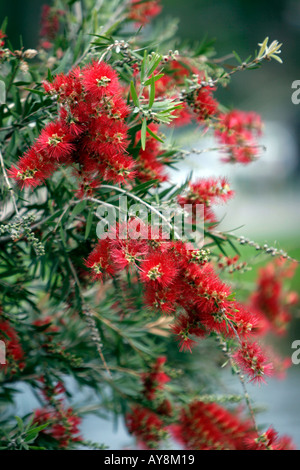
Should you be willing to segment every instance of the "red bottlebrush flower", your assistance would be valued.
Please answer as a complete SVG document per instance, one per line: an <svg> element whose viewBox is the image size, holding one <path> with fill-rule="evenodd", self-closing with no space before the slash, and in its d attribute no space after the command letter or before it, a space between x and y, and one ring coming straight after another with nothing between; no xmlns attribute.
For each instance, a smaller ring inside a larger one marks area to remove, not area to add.
<svg viewBox="0 0 300 470"><path fill-rule="evenodd" d="M62 10L58 10L60 9L53 8L48 5L43 5L42 10L41 24L40 37L46 38L50 40L54 40L59 30L59 18L66 13Z"/></svg>
<svg viewBox="0 0 300 470"><path fill-rule="evenodd" d="M245 442L249 450L297 450L294 444L289 436L285 436L279 437L277 432L271 426L266 432L259 435L257 434L250 438L246 438Z"/></svg>
<svg viewBox="0 0 300 470"><path fill-rule="evenodd" d="M254 332L257 327L259 323L259 317L253 312L248 310L245 306L241 304L233 301L231 307L227 310L226 314L228 318L233 325L237 332L240 337L244 337Z"/></svg>
<svg viewBox="0 0 300 470"><path fill-rule="evenodd" d="M83 91L83 87L77 69L71 71L68 75L61 73L55 76L53 82L44 81L43 86L46 93L53 95L57 95L58 101L69 106L68 107L76 106L76 111L78 114L78 107L79 102L82 107Z"/></svg>
<svg viewBox="0 0 300 470"><path fill-rule="evenodd" d="M250 381L256 382L260 383L265 381L264 377L272 375L273 371L273 365L269 362L265 354L257 342L249 342L243 341L240 347L233 356L234 359L239 367L250 377Z"/></svg>
<svg viewBox="0 0 300 470"><path fill-rule="evenodd" d="M22 188L28 186L35 187L42 184L46 178L50 176L54 172L56 168L56 162L51 161L45 156L43 152L38 150L36 144L27 151L20 159L17 166L13 166L8 172L9 177L14 178Z"/></svg>
<svg viewBox="0 0 300 470"><path fill-rule="evenodd" d="M226 178L223 177L219 178L214 178L200 179L193 183L189 183L189 185L186 196L179 196L179 204L192 204L190 203L204 204L207 206L221 202L225 202L234 196L234 191L230 187L228 182Z"/></svg>
<svg viewBox="0 0 300 470"><path fill-rule="evenodd" d="M74 138L66 125L63 121L58 120L48 124L42 131L40 135L37 140L36 144L37 148L44 152L51 158L62 161L66 161L73 151L75 147L73 142Z"/></svg>
<svg viewBox="0 0 300 470"><path fill-rule="evenodd" d="M190 106L195 114L197 120L201 123L205 123L209 119L213 117L218 114L218 102L213 98L212 93L216 89L209 87L201 87L200 89L194 92L193 97L191 101Z"/></svg>
<svg viewBox="0 0 300 470"><path fill-rule="evenodd" d="M175 118L172 122L171 120L171 125L176 126L184 126L190 123L192 118L192 117L191 113L186 103L184 102L180 102L180 108L176 109L171 113Z"/></svg>
<svg viewBox="0 0 300 470"><path fill-rule="evenodd" d="M134 240L131 239L127 240L111 240L111 255L114 265L117 269L121 270L131 265L136 265L136 262L141 260L147 254L148 250L148 246L145 241L141 240Z"/></svg>
<svg viewBox="0 0 300 470"><path fill-rule="evenodd" d="M131 412L126 415L126 425L129 432L135 436L139 444L143 445L147 449L154 448L158 447L159 443L167 436L167 433L162 420L158 416L158 415L150 410L139 405L132 406Z"/></svg>
<svg viewBox="0 0 300 470"><path fill-rule="evenodd" d="M250 308L256 309L269 324L269 327L278 334L284 334L291 318L286 301L286 294L283 288L283 281L285 277L292 276L296 265L292 262L289 267L281 261L272 262L259 270L259 276L257 282L257 287L250 299Z"/></svg>
<svg viewBox="0 0 300 470"><path fill-rule="evenodd" d="M258 157L258 150L256 141L256 137L261 134L262 124L259 116L251 111L250 113L234 110L226 114L221 114L219 117L219 122L215 129L215 135L219 142L225 145L227 155L223 160L227 162L237 162L246 164Z"/></svg>
<svg viewBox="0 0 300 470"><path fill-rule="evenodd" d="M143 393L148 400L152 401L155 397L158 390L163 390L165 384L170 381L170 377L164 372L163 368L167 358L163 356L158 358L151 368L150 372L143 374L142 379L144 387Z"/></svg>
<svg viewBox="0 0 300 470"><path fill-rule="evenodd" d="M252 424L247 420L243 420L236 414L215 403L206 403L199 401L194 401L181 411L179 422L180 424L170 427L170 431L174 438L188 450L245 450L246 446L244 442L245 438L252 434Z"/></svg>
<svg viewBox="0 0 300 470"><path fill-rule="evenodd" d="M6 375L6 373L13 374L20 370L24 369L25 365L24 360L24 352L22 346L21 346L19 337L16 331L12 325L9 321L5 319L1 319L1 312L0 314L0 340L4 342L5 348L5 364L0 364L0 370L3 370Z"/></svg>
<svg viewBox="0 0 300 470"><path fill-rule="evenodd" d="M198 296L193 299L198 311L202 314L212 314L217 313L220 309L228 307L228 303L227 299L231 293L231 289L227 284L220 280L214 271L214 269L211 263L207 263L201 266L192 263L188 266L186 276L189 281L193 281L195 292Z"/></svg>
<svg viewBox="0 0 300 470"><path fill-rule="evenodd" d="M41 425L49 422L49 426L42 431L42 433L50 436L58 441L60 449L69 447L71 443L77 442L81 439L79 427L81 420L74 412L72 408L64 408L63 404L58 404L57 409L53 409L51 406L35 410L33 422Z"/></svg>
<svg viewBox="0 0 300 470"><path fill-rule="evenodd" d="M103 166L103 179L111 181L117 184L126 183L134 178L135 174L135 163L133 159L129 156L124 154L115 154L114 156L110 155L104 163Z"/></svg>
<svg viewBox="0 0 300 470"><path fill-rule="evenodd" d="M149 254L148 254L147 258L141 263L140 268L140 276L142 281L148 283L154 283L166 287L174 282L178 272L174 259L169 253L160 253L154 252Z"/></svg>
<svg viewBox="0 0 300 470"><path fill-rule="evenodd" d="M163 314L171 314L175 311L176 307L176 303L178 299L178 295L180 291L180 286L177 281L167 288L158 288L154 285L148 284L145 287L145 297L144 295L146 305L152 309L156 309L160 310Z"/></svg>
<svg viewBox="0 0 300 470"><path fill-rule="evenodd" d="M234 196L234 191L230 187L226 178L223 177L219 178L214 178L200 179L193 183L189 183L188 189L187 189L185 194L178 196L178 201L180 205L190 204L195 205L200 204L204 205L204 222L216 222L216 218L214 213L211 208L211 205L217 204L221 202L225 202Z"/></svg>
<svg viewBox="0 0 300 470"><path fill-rule="evenodd" d="M120 88L117 75L115 71L107 64L103 62L99 63L94 61L82 69L82 82L85 89L88 92L96 98L101 98L104 96L110 96L114 95L118 93Z"/></svg>
<svg viewBox="0 0 300 470"><path fill-rule="evenodd" d="M5 40L2 40L7 37L5 33L1 30L0 31L0 47L3 47L5 43Z"/></svg>
<svg viewBox="0 0 300 470"><path fill-rule="evenodd" d="M99 133L97 136L99 140L97 142L97 147L96 151L100 154L102 153L106 154L107 153L112 155L112 156L125 151L129 143L127 133L128 129L127 125L123 122L117 121L113 121L113 125L109 125L109 120L108 122L106 118L106 122L102 124L102 132L100 137Z"/></svg>
<svg viewBox="0 0 300 470"><path fill-rule="evenodd" d="M129 106L126 103L121 95L114 95L104 101L102 107L102 113L104 112L106 113L108 118L115 121L121 121L125 119L129 114L130 110Z"/></svg>
<svg viewBox="0 0 300 470"><path fill-rule="evenodd" d="M203 329L195 327L190 321L188 317L182 314L177 318L175 322L171 327L172 331L178 337L176 338L179 342L179 350L180 352L184 351L188 351L192 354L192 346L196 344L196 341L192 340L189 335L197 333L197 336L203 336L205 333Z"/></svg>
<svg viewBox="0 0 300 470"><path fill-rule="evenodd" d="M112 277L115 273L115 269L112 263L110 252L110 240L106 239L102 239L104 240L99 240L96 246L85 261L85 266L92 270L92 278L95 280L103 280L106 274Z"/></svg>
<svg viewBox="0 0 300 470"><path fill-rule="evenodd" d="M140 3L140 0L131 0L131 4L129 13L128 18L135 21L140 25L144 25L148 23L150 19L156 16L161 12L162 8L159 0L145 1L147 2Z"/></svg>
<svg viewBox="0 0 300 470"><path fill-rule="evenodd" d="M74 115L69 112L64 108L61 108L60 113L60 119L66 123L71 134L72 135L76 138L77 138L82 134L83 134L86 129L86 127L85 123L80 120Z"/></svg>

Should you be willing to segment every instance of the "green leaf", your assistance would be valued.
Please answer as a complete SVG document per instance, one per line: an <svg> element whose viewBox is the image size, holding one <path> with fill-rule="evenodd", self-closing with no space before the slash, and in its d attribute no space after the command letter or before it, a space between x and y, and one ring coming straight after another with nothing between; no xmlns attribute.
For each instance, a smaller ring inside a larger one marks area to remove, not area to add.
<svg viewBox="0 0 300 470"><path fill-rule="evenodd" d="M146 146L146 135L147 125L147 121L144 117L141 130L141 142L142 150L145 150Z"/></svg>
<svg viewBox="0 0 300 470"><path fill-rule="evenodd" d="M94 213L92 209L91 209L88 215L87 220L85 232L85 239L87 239L89 235L92 225Z"/></svg>
<svg viewBox="0 0 300 470"><path fill-rule="evenodd" d="M156 74L158 75L153 76L149 79L144 82L145 87L146 86L151 85L152 81L153 78L155 82L160 79L160 78L164 76L164 74L162 73L160 74Z"/></svg>
<svg viewBox="0 0 300 470"><path fill-rule="evenodd" d="M158 136L147 126L147 132L156 140L162 143L164 143L164 141Z"/></svg>
<svg viewBox="0 0 300 470"><path fill-rule="evenodd" d="M162 56L158 54L154 54L152 60L150 62L149 67L149 71L148 69L147 74L149 77L153 73L160 63L161 62Z"/></svg>
<svg viewBox="0 0 300 470"><path fill-rule="evenodd" d="M270 54L270 57L274 59L280 63L283 63L282 59L277 55L273 54Z"/></svg>
<svg viewBox="0 0 300 470"><path fill-rule="evenodd" d="M130 84L130 88L132 99L133 101L135 106L139 108L140 106L140 105L137 93L136 92L135 87L133 82L132 80Z"/></svg>
<svg viewBox="0 0 300 470"><path fill-rule="evenodd" d="M239 64L242 64L243 62L242 60L236 51L232 51L232 52L234 55Z"/></svg>
<svg viewBox="0 0 300 470"><path fill-rule="evenodd" d="M153 76L152 76L150 81L151 81L150 89L149 100L149 109L151 109L155 99L155 81Z"/></svg>
<svg viewBox="0 0 300 470"><path fill-rule="evenodd" d="M144 51L144 56L141 66L141 82L143 83L145 75L145 72L147 64L147 58L148 58L147 54L147 50Z"/></svg>

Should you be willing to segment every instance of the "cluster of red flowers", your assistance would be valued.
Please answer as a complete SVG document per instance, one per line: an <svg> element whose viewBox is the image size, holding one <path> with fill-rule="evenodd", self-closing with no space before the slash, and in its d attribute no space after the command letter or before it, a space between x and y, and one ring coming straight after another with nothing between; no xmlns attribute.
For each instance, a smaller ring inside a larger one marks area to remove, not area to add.
<svg viewBox="0 0 300 470"><path fill-rule="evenodd" d="M45 382L42 377L41 381L43 384L42 394L47 403L47 404L44 408L36 409L34 413L34 422L40 425L48 423L48 425L42 432L42 434L48 435L59 442L59 448L69 448L70 444L75 443L81 440L79 426L82 420L76 415L71 407L66 407L62 396L66 391L64 386L60 381L54 386L45 384Z"/></svg>
<svg viewBox="0 0 300 470"><path fill-rule="evenodd" d="M237 162L246 164L258 157L258 145L255 137L261 136L262 128L262 123L259 115L253 112L249 112L234 110L227 113L221 113L219 109L219 104L212 94L217 87L205 85L198 87L193 91L188 93L184 92L182 98L180 98L180 90L185 83L185 79L188 78L193 74L199 84L205 77L202 71L197 69L190 61L180 57L178 60L169 60L164 69L165 74L156 81L156 97L167 96L168 94L173 98L180 99L181 108L172 112L177 118L171 123L177 125L186 125L194 118L198 123L206 125L209 121L214 129L216 138L221 144L225 146L226 157L222 160L226 162ZM147 97L147 90L144 90L144 96Z"/></svg>
<svg viewBox="0 0 300 470"><path fill-rule="evenodd" d="M154 0L141 2L141 0L131 0L130 10L129 11L128 18L135 21L139 25L144 25L148 23L152 18L156 16L161 12L162 8L160 4L160 0Z"/></svg>
<svg viewBox="0 0 300 470"><path fill-rule="evenodd" d="M291 363L271 354L269 359L268 352L257 343L257 336L261 336L265 331L260 313L257 308L250 308L234 299L230 287L218 277L211 262L209 262L206 250L196 250L184 242L165 240L160 234L155 240L151 237L140 219L134 218L128 224L130 236L130 223L139 228L134 237L120 238L118 229L114 233L114 237L100 240L85 262L86 267L91 270L91 275L94 280L104 280L109 276L113 277L124 269L131 269L138 274L144 288L144 301L149 308L160 311L165 314L172 315L174 319L171 328L179 343L180 351L192 351L192 346L196 343L192 336L202 338L213 332L228 337L239 337L239 344L234 356L235 362L252 381L263 382L266 377L273 374L281 375Z"/></svg>
<svg viewBox="0 0 300 470"><path fill-rule="evenodd" d="M163 74L155 83L155 93L156 99L167 98L175 100L181 105L171 113L176 118L169 125L182 126L186 125L191 122L193 114L190 108L180 95L180 88L184 85L184 81L192 72L196 73L199 72L187 59L180 57L180 60L176 60L167 58L163 69ZM145 98L149 98L149 93L147 88L144 88L143 95ZM161 74L159 70L156 70L157 74Z"/></svg>
<svg viewBox="0 0 300 470"><path fill-rule="evenodd" d="M179 421L180 424L171 426L170 431L174 438L185 448L189 450L291 450L295 449L294 445L288 436L283 436L279 439L277 433L271 428L264 433L260 435L254 430L252 421L243 419L239 413L230 411L216 403L206 403L199 401L194 401L185 408L181 410Z"/></svg>
<svg viewBox="0 0 300 470"><path fill-rule="evenodd" d="M155 448L168 435L167 427L165 419L172 414L172 407L170 402L164 396L164 385L170 381L170 377L164 372L164 366L167 358L163 356L157 358L156 362L152 365L151 369L148 373L144 373L141 378L143 383L142 396L145 401L145 398L151 407L151 409L146 406L140 405L135 405L131 407L131 411L126 414L126 425L129 432L135 436L140 446L147 448Z"/></svg>
<svg viewBox="0 0 300 470"><path fill-rule="evenodd" d="M190 335L202 337L212 332L223 333L227 335L233 334L232 328L228 328L228 321L232 323L241 336L247 336L256 323L256 318L241 305L231 298L232 293L230 287L219 279L207 257L207 252L203 250L196 250L181 241L169 241L159 237L153 241L147 231L140 230L135 238L121 239L117 237L100 240L85 262L86 266L91 269L91 278L102 280L108 275L113 276L125 268L135 267L144 286L146 304L152 309L157 309L165 313L175 315L178 308L186 313L182 313L177 317L172 329L180 341L180 349L191 350L192 341ZM138 219L132 221L136 223Z"/></svg>
<svg viewBox="0 0 300 470"><path fill-rule="evenodd" d="M82 69L76 68L67 75L63 74L58 74L52 83L44 82L45 91L52 95L57 95L61 106L59 118L47 125L42 131L36 142L10 171L10 176L14 178L23 186L36 186L40 184L59 166L63 164L72 165L79 180L81 194L98 184L100 178L118 183L126 182L134 176L134 160L125 152L128 144L127 125L124 119L128 114L129 110L121 95L122 91L116 72L107 64L93 61Z"/></svg>
<svg viewBox="0 0 300 470"><path fill-rule="evenodd" d="M238 415L229 411L222 406L216 403L205 403L201 401L194 401L180 411L179 424L172 426L171 431L173 437L187 449L192 450L245 450L246 446L244 441L252 429L252 422L247 420L243 421Z"/></svg>
<svg viewBox="0 0 300 470"><path fill-rule="evenodd" d="M294 292L285 292L283 288L283 282L285 278L293 276L297 263L295 262L288 262L283 258L279 258L270 263L265 267L260 269L257 284L257 289L251 296L247 306L244 307L251 311L256 320L251 333L251 341L242 341L233 357L238 366L248 375L251 381L260 382L264 382L265 377L272 375L283 378L287 369L291 366L291 362L290 358L282 358L277 355L270 346L261 347L256 340L271 331L276 334L283 334L286 330L291 318L288 308L298 302L298 295Z"/></svg>
<svg viewBox="0 0 300 470"><path fill-rule="evenodd" d="M166 362L166 357L161 355L156 361L152 367L151 372L143 374L142 379L144 388L143 391L145 398L150 401L154 399L158 391L163 389L165 384L170 381L170 377L166 374L164 370L164 366Z"/></svg>
<svg viewBox="0 0 300 470"><path fill-rule="evenodd" d="M50 6L45 4L42 8L41 25L40 35L42 39L41 46L45 49L49 49L53 46L53 42L56 37L60 27L59 18L65 15L64 11Z"/></svg>
<svg viewBox="0 0 300 470"><path fill-rule="evenodd" d="M256 142L256 137L261 135L262 127L260 116L253 112L246 112L235 110L228 113L223 113L218 115L218 122L215 126L215 135L218 141L225 146L226 157L224 157L224 161L229 162L237 162L246 164L254 160L258 155L258 146Z"/></svg>
<svg viewBox="0 0 300 470"><path fill-rule="evenodd" d="M144 407L140 405L136 405L131 407L131 412L127 414L126 419L126 425L129 432L135 436L139 445L147 449L157 447L162 440L167 437L167 432L164 428L164 424L162 420L157 414L149 409Z"/></svg>
<svg viewBox="0 0 300 470"><path fill-rule="evenodd" d="M284 334L291 319L291 315L289 311L289 307L296 304L299 300L296 292L285 292L283 284L284 280L293 276L297 266L296 262L288 263L282 258L270 263L259 270L259 275L255 292L251 296L249 306L256 314L260 319L261 327L263 332L270 330L278 334Z"/></svg>
<svg viewBox="0 0 300 470"><path fill-rule="evenodd" d="M5 364L0 364L0 371L2 371L6 374L14 374L21 370L25 368L24 356L24 352L20 342L18 334L12 325L7 319L1 318L1 311L0 313L0 340L4 342L5 348Z"/></svg>
<svg viewBox="0 0 300 470"><path fill-rule="evenodd" d="M147 449L158 447L162 440L170 436L184 448L188 450L291 450L296 448L289 436L278 437L277 433L271 428L261 435L256 432L253 419L243 418L240 408L230 411L218 403L196 400L183 407L172 406L164 395L164 385L171 380L163 369L166 359L165 357L159 357L153 365L150 372L142 375L142 399L146 399L147 406L140 404L132 406L130 411L126 416L126 424L129 432L136 437L139 446Z"/></svg>
<svg viewBox="0 0 300 470"><path fill-rule="evenodd" d="M216 222L216 216L210 206L221 202L225 202L234 196L234 191L230 187L226 178L222 177L223 178L214 178L200 179L193 183L189 183L186 193L178 196L178 201L180 205L191 204L193 205L200 204L204 205L204 220L207 222Z"/></svg>

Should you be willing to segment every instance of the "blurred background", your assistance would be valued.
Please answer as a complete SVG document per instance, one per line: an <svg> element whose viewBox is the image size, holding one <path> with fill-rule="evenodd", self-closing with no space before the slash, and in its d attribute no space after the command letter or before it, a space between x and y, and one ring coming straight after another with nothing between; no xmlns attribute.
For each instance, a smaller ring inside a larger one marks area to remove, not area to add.
<svg viewBox="0 0 300 470"><path fill-rule="evenodd" d="M178 17L177 37L185 40L189 43L199 42L204 38L215 39L214 46L217 52L215 58L224 56L236 50L241 58L246 58L257 49L257 45L267 36L282 43L282 65L274 61L264 63L261 69L236 73L228 87L217 91L217 97L224 105L247 111L257 111L265 124L264 134L260 141L267 149L259 160L247 166L220 164L220 157L215 151L190 157L172 177L180 183L191 168L197 176L210 176L220 174L227 176L236 192L236 198L218 211L222 218L221 229L228 230L243 226L234 233L247 236L260 243L264 243L285 249L293 258L300 259L299 229L300 225L300 106L292 103L292 83L300 78L300 69L298 61L300 48L300 0L231 0L162 0L163 10L162 19ZM300 386L300 366L293 365L284 383L269 379L267 386L250 388L251 396L262 405L267 405L267 409L258 415L258 422L266 426L273 424L280 434L289 433L300 449L300 406L298 398ZM38 40L41 5L48 2L41 0L12 0L8 2L1 0L0 5L0 23L6 15L8 19L7 35L15 48L20 48L20 35L26 48L35 48ZM132 441L121 426L116 434L111 424L95 418L89 419L83 424L86 438L100 442L104 441L113 449L131 445ZM190 128L186 134L180 131L174 136L185 148L198 147L215 147L214 143L208 138L200 142L198 128ZM291 356L291 343L300 337L299 318L295 318L288 335L280 340L279 347L284 355ZM20 412L28 409L31 397L22 393L24 399L20 400ZM300 275L298 270L291 287L299 292ZM246 275L248 280L254 280L255 269ZM252 253L248 247L245 251L245 258ZM226 62L235 65L237 61L233 59ZM233 387L237 389L236 379ZM229 385L233 379L228 378Z"/></svg>

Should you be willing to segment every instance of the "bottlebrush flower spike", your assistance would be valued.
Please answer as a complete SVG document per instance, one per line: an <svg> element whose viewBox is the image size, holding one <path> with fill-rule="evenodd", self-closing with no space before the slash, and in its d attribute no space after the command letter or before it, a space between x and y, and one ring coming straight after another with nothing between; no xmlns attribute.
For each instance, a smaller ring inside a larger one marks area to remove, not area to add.
<svg viewBox="0 0 300 470"><path fill-rule="evenodd" d="M271 426L266 432L252 438L247 437L245 440L247 447L251 450L297 450L292 440L289 436L285 436L279 437L277 432Z"/></svg>
<svg viewBox="0 0 300 470"><path fill-rule="evenodd" d="M291 315L289 311L289 306L286 300L287 293L284 290L283 280L287 277L293 277L297 263L287 263L283 260L278 259L276 262L272 262L263 268L260 267L256 290L250 297L250 308L257 310L262 317L268 323L268 328L279 334L284 334L291 319Z"/></svg>
<svg viewBox="0 0 300 470"><path fill-rule="evenodd" d="M57 161L51 161L41 150L37 149L37 146L35 145L28 150L20 159L17 166L12 166L8 171L9 177L14 178L22 188L29 186L31 187L35 187L43 183L45 179L49 177L55 170L57 165Z"/></svg>
<svg viewBox="0 0 300 470"><path fill-rule="evenodd" d="M51 41L55 39L59 30L59 18L65 14L65 12L56 8L51 7L48 5L43 5L42 10L41 25L40 36Z"/></svg>
<svg viewBox="0 0 300 470"><path fill-rule="evenodd" d="M48 155L50 159L54 159L62 161L66 161L71 154L75 147L73 143L74 138L67 127L64 122L58 120L48 124L42 132L36 142L37 148L44 152Z"/></svg>
<svg viewBox="0 0 300 470"><path fill-rule="evenodd" d="M142 281L148 283L154 283L161 286L166 287L172 283L175 279L177 275L178 271L174 260L170 253L160 253L154 252L147 255L146 259L141 263L140 268L140 276Z"/></svg>
<svg viewBox="0 0 300 470"><path fill-rule="evenodd" d="M143 407L140 405L136 405L132 407L130 412L126 416L126 425L129 432L135 436L139 444L146 449L157 448L159 444L167 435L167 431L162 420L157 414L147 408Z"/></svg>
<svg viewBox="0 0 300 470"><path fill-rule="evenodd" d="M268 360L265 354L257 342L249 342L243 341L240 347L237 351L233 356L233 358L237 364L242 370L245 373L249 376L251 382L255 382L260 383L265 382L265 377L269 376L273 374L273 366Z"/></svg>
<svg viewBox="0 0 300 470"><path fill-rule="evenodd" d="M258 157L258 147L256 138L261 135L262 129L262 124L260 116L253 112L246 112L234 110L226 114L220 114L218 117L218 123L215 127L215 135L218 141L226 147L225 151L228 155L222 159L223 161L232 163L237 162L245 164L249 163Z"/></svg>
<svg viewBox="0 0 300 470"><path fill-rule="evenodd" d="M132 265L136 265L137 262L142 260L146 255L148 251L148 246L146 242L142 240L131 240L133 239L125 240L121 240L115 239L111 241L111 255L115 268L121 270Z"/></svg>
<svg viewBox="0 0 300 470"><path fill-rule="evenodd" d="M218 114L218 103L213 97L211 93L217 89L213 87L202 87L193 93L193 97L188 101L189 105L193 111L196 116L197 121L202 124Z"/></svg>
<svg viewBox="0 0 300 470"><path fill-rule="evenodd" d="M184 195L178 195L178 203L183 206L186 204L204 204L204 220L213 222L217 221L215 215L210 206L221 202L225 202L234 196L234 191L230 187L226 178L222 177L220 178L215 178L199 179L193 183L190 183Z"/></svg>
<svg viewBox="0 0 300 470"><path fill-rule="evenodd" d="M215 403L206 403L199 401L194 401L181 411L178 425L170 426L170 431L173 436L185 449L192 450L245 450L246 446L244 442L245 438L252 434L252 423L247 420L243 420L236 414L230 412L220 405Z"/></svg>
<svg viewBox="0 0 300 470"><path fill-rule="evenodd" d="M82 83L86 91L90 93L97 98L101 98L104 96L112 96L120 91L118 79L116 72L107 64L103 62L100 63L96 61L94 61L83 68L81 72L82 78Z"/></svg>
<svg viewBox="0 0 300 470"><path fill-rule="evenodd" d="M49 426L41 432L50 436L59 442L59 447L63 449L69 447L72 442L77 442L81 440L79 426L81 423L81 419L76 415L71 407L65 408L63 404L59 404L56 410L50 406L43 408L35 409L33 422L39 425L49 423Z"/></svg>
<svg viewBox="0 0 300 470"><path fill-rule="evenodd" d="M160 0L153 0L142 2L139 0L131 0L130 10L128 16L128 18L135 21L139 25L144 25L149 23L150 19L156 16L161 12L162 8L160 4Z"/></svg>
<svg viewBox="0 0 300 470"><path fill-rule="evenodd" d="M103 280L106 274L112 276L115 274L115 269L112 263L110 251L110 240L105 239L103 240L99 240L95 248L90 254L85 262L85 266L91 269L92 273L91 275L94 280Z"/></svg>
<svg viewBox="0 0 300 470"><path fill-rule="evenodd" d="M165 373L163 369L166 361L166 357L161 355L156 361L151 368L150 372L143 374L142 379L144 388L143 393L148 400L152 401L155 397L158 391L163 390L165 384L170 381L170 377Z"/></svg>

